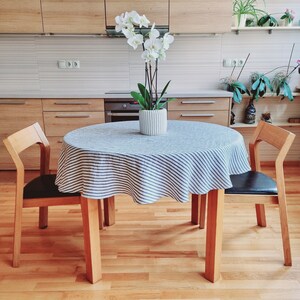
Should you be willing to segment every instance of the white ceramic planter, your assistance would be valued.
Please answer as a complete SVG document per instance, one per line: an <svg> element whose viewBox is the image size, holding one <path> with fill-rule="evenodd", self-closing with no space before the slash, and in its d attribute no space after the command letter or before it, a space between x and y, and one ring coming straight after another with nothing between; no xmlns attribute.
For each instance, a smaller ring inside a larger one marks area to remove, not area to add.
<svg viewBox="0 0 300 300"><path fill-rule="evenodd" d="M248 15L246 14L241 14L240 17L240 24L238 21L238 17L236 14L234 17L234 23L235 27L245 27L246 25L246 20Z"/></svg>
<svg viewBox="0 0 300 300"><path fill-rule="evenodd" d="M139 113L139 118L140 132L145 135L149 135L152 136L165 134L167 131L167 110L165 109L162 109L158 110L140 110Z"/></svg>

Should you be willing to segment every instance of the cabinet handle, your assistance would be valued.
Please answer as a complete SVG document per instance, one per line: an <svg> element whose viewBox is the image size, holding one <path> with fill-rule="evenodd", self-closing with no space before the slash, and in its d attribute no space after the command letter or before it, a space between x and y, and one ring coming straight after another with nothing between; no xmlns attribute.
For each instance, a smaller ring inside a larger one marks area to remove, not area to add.
<svg viewBox="0 0 300 300"><path fill-rule="evenodd" d="M55 118L88 118L91 116L89 115L56 115Z"/></svg>
<svg viewBox="0 0 300 300"><path fill-rule="evenodd" d="M110 116L139 116L139 113L112 113L108 112L107 115Z"/></svg>
<svg viewBox="0 0 300 300"><path fill-rule="evenodd" d="M73 102L68 101L64 102L56 102L53 104L58 105L88 105L91 103L83 102Z"/></svg>
<svg viewBox="0 0 300 300"><path fill-rule="evenodd" d="M24 101L12 101L9 100L5 101L0 101L0 105L24 105L27 103L23 100Z"/></svg>
<svg viewBox="0 0 300 300"><path fill-rule="evenodd" d="M180 102L183 104L213 104L217 101L211 100L184 100Z"/></svg>
<svg viewBox="0 0 300 300"><path fill-rule="evenodd" d="M194 114L190 113L192 114L181 114L181 117L212 117L216 115L214 114Z"/></svg>

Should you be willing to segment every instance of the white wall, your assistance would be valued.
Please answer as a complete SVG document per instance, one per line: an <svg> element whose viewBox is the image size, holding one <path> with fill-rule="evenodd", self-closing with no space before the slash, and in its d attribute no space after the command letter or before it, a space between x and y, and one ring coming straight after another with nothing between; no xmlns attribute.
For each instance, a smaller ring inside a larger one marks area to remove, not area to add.
<svg viewBox="0 0 300 300"><path fill-rule="evenodd" d="M44 95L56 93L86 95L104 92L113 89L126 90L135 88L137 82L144 82L144 68L141 56L141 49L134 51L126 43L126 39L118 38L100 38L79 36L75 37L49 36L0 36L0 95L17 95L40 94ZM285 31L274 31L270 35L267 31L241 32L238 36L234 32L215 36L175 36L175 42L171 46L165 62L161 62L159 68L159 80L163 86L171 78L170 90L191 91L202 89L213 89L219 87L219 79L231 74L231 68L224 68L222 64L223 58L245 58L249 52L250 57L241 78L247 84L250 73L254 71L266 72L278 66L287 65L292 45L296 43L292 60L293 66L300 57L300 29ZM290 8L297 12L295 21L298 25L300 14L300 0L283 1L275 0L268 0L266 3L268 12L283 12L286 8ZM61 59L79 59L81 65L81 69L58 69L57 61ZM299 74L295 71L290 86L295 87L300 78ZM235 69L235 74L238 74L239 69ZM275 16L279 18L280 14Z"/></svg>

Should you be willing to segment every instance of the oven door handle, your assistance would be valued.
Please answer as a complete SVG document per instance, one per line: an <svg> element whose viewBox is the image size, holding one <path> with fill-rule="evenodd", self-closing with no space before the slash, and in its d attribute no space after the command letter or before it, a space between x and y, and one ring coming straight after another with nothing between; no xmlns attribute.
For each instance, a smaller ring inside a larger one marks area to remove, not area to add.
<svg viewBox="0 0 300 300"><path fill-rule="evenodd" d="M139 116L139 113L117 113L107 112L107 115L110 116Z"/></svg>

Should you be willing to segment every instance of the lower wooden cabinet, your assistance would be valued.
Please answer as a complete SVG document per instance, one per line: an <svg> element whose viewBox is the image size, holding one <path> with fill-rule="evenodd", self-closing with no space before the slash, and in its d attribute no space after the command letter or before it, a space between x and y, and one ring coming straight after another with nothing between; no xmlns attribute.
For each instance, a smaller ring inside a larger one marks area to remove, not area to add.
<svg viewBox="0 0 300 300"><path fill-rule="evenodd" d="M0 99L0 107L1 111L0 126L0 169L15 169L14 164L3 143L3 139L15 132L36 122L40 124L43 129L44 127L43 116L41 99ZM25 150L21 155L26 169L39 169L39 146L36 146L36 149Z"/></svg>
<svg viewBox="0 0 300 300"><path fill-rule="evenodd" d="M50 163L50 170L56 170L63 138L65 134L75 129L86 126L103 123L105 122L104 113L104 99L71 99L42 99L43 107L43 115L44 119L45 133L50 143L51 148Z"/></svg>
<svg viewBox="0 0 300 300"><path fill-rule="evenodd" d="M226 126L229 126L230 122L230 108L231 98L181 98L174 101L169 102L168 107L168 119L173 120L199 121L213 123Z"/></svg>
<svg viewBox="0 0 300 300"><path fill-rule="evenodd" d="M36 122L40 124L44 131L50 143L51 148L50 165L50 170L56 170L63 137L66 133L77 128L95 124L104 123L104 99L0 99L1 116L0 121L0 170L6 170L15 169L14 164L9 155L2 141L7 136L15 132ZM36 149L30 149L22 153L24 164L26 169L38 169L40 160L39 155L39 147L37 144Z"/></svg>

